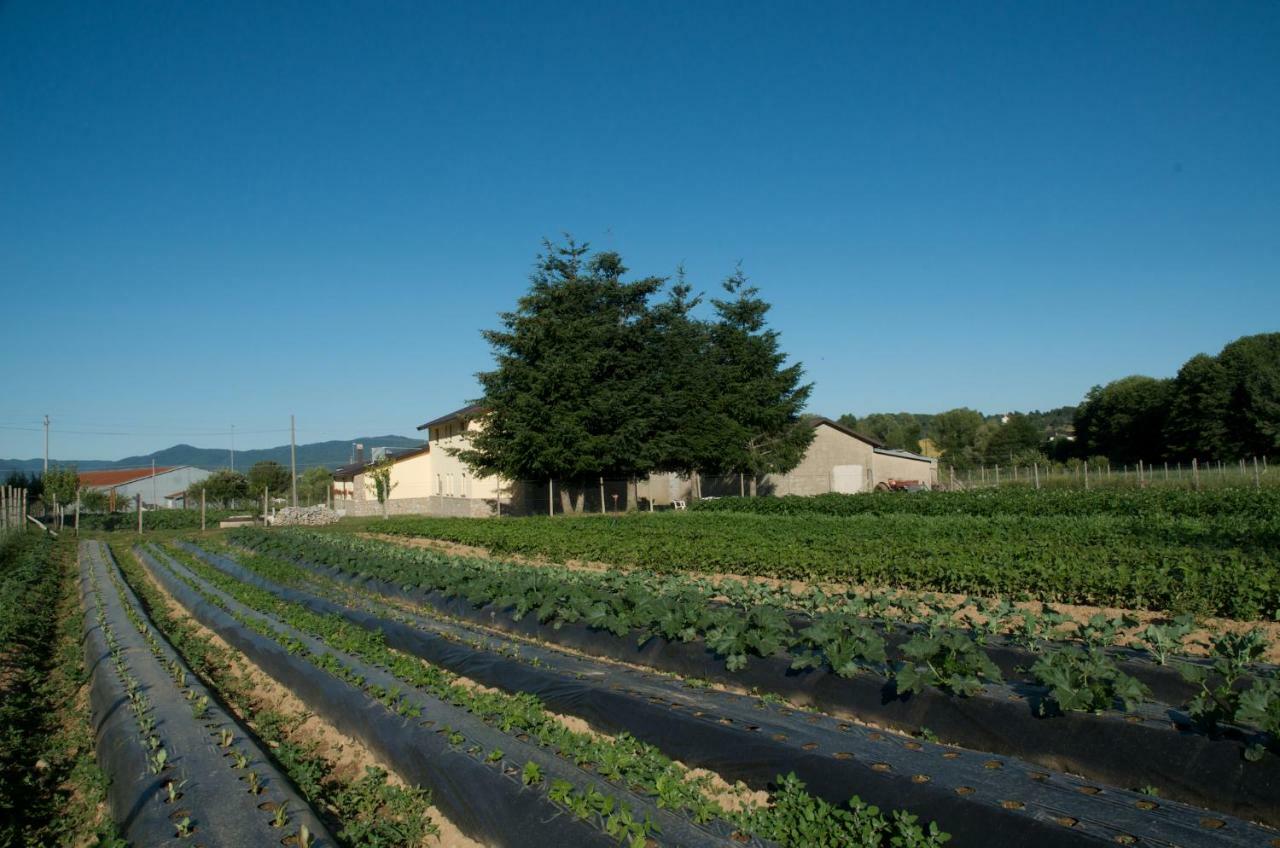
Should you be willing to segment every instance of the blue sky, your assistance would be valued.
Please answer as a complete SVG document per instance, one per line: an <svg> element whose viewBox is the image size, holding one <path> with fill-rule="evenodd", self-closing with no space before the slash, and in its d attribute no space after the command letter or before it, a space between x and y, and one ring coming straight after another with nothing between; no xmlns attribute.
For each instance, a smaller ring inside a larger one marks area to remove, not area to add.
<svg viewBox="0 0 1280 848"><path fill-rule="evenodd" d="M453 3L77 3L16 0L0 3L0 313L5 331L0 384L0 456L38 456L40 415L54 416L53 456L109 459L182 442L218 447L233 423L243 449L287 442L288 414L298 414L300 441L401 432L472 397L489 352L478 334L522 292L541 239L567 231L599 248L617 249L636 273L670 274L682 262L695 285L711 292L739 259L769 300L786 349L809 370L815 413L1041 408L1076 402L1089 386L1131 373L1170 375L1187 356L1280 326L1280 3Z"/></svg>

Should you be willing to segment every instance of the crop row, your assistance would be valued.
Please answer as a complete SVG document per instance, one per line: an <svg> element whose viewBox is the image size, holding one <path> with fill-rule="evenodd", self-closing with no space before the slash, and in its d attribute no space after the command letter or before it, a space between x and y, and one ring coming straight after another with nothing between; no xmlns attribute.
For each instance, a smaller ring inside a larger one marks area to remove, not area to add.
<svg viewBox="0 0 1280 848"><path fill-rule="evenodd" d="M86 614L85 658L91 671L90 703L99 731L96 748L110 778L109 797L112 813L132 843L140 844L180 844L190 840L209 845L261 844L286 838L299 848L334 844L326 829L259 749L234 722L168 644L157 633L101 544L88 542L81 545L82 596Z"/></svg>
<svg viewBox="0 0 1280 848"><path fill-rule="evenodd" d="M796 617L774 597L745 589L735 596L725 586L678 580L656 581L643 575L518 568L312 533L239 531L232 537L255 550L347 569L393 583L465 598L471 605L509 608L516 619L530 614L552 628L578 623L620 636L635 633L676 642L700 641L722 659L730 672L743 669L752 657L788 656L792 669L824 668L848 679L868 671L892 680L899 696L933 687L960 696L975 695L987 685L1004 682L1002 673L984 649L985 630L953 630L929 619L889 654L883 629L868 625L866 603L828 603L807 616ZM1130 709L1151 698L1150 690L1103 649L1120 629L1120 622L1101 616L1074 629L1079 639L1071 643L1042 641L1061 620L1051 616L988 607L991 620L1005 614L1032 632L1024 646L1032 660L1028 677L1048 690L1044 713ZM1183 706L1195 725L1208 735L1244 727L1252 760L1280 749L1280 679L1274 670L1255 665L1267 646L1257 631L1242 634L1224 633L1212 639L1212 664L1178 662L1193 694ZM1149 626L1144 632L1152 661L1167 662L1189 625L1185 621Z"/></svg>
<svg viewBox="0 0 1280 848"><path fill-rule="evenodd" d="M750 497L727 497L693 502L691 510L711 512L740 512L777 515L818 514L837 516L906 514L924 516L1091 516L1096 515L1156 517L1249 519L1255 521L1271 521L1280 511L1280 489L1222 488L1200 492L1165 488L1135 489L1051 489L1037 490L1027 487L1009 486L968 491L938 491L911 493L824 494L813 496Z"/></svg>
<svg viewBox="0 0 1280 848"><path fill-rule="evenodd" d="M421 607L411 613L403 603L379 601L371 592L394 592L373 582L358 586L273 558L236 552L234 560L209 552L210 543L185 548L233 578L260 587L321 614L336 614L369 630L383 633L391 646L465 674L486 686L539 693L555 711L572 713L613 732L633 732L692 765L707 766L757 786L765 763L794 769L824 798L869 795L879 803L904 804L954 833L957 844L983 845L995 842L1075 845L1093 838L1108 843L1134 838L1143 843L1155 827L1172 839L1170 828L1183 827L1174 842L1199 845L1204 836L1199 814L1163 804L1159 826L1141 813L1126 815L1123 808L1152 809L1138 794L1124 802L1120 791L1109 787L1099 804L1079 801L1098 787L1072 785L1072 778L1046 773L1016 760L992 761L990 754L965 752L924 741L905 741L816 714L790 720L791 711L720 691L692 689L674 680L496 636L467 624L442 622L440 614L503 626L492 607L467 614L465 602L423 598ZM607 652L609 643L624 647L615 657L633 662L653 659L650 652L636 650L634 638L596 632L593 638L579 625L565 625L554 631L526 625L516 632L575 645L589 638L588 653ZM1167 770L1162 762L1150 771L1123 769L1129 778L1161 780ZM1107 734L1131 736L1129 723L1111 721ZM1251 844L1242 822L1225 824L1245 844ZM1169 736L1162 720L1140 735ZM1089 720L1051 736L1096 729ZM1015 722L1037 735L1036 721L1014 715ZM1144 745L1130 746L1130 753L1155 762ZM1228 754L1226 772L1237 772ZM971 709L968 723L984 711Z"/></svg>
<svg viewBox="0 0 1280 848"><path fill-rule="evenodd" d="M64 710L80 688L83 668L79 645L81 633L74 565L66 546L33 529L0 534L0 673L0 845L96 844L109 848L119 845L113 822L98 811L104 797L102 774L93 761L91 727L82 713Z"/></svg>
<svg viewBox="0 0 1280 848"><path fill-rule="evenodd" d="M537 698L528 695L485 692L459 684L455 676L442 669L388 649L382 635L313 612L234 579L179 552L183 566L209 584L252 609L277 616L284 622L335 649L390 672L412 691L424 692L461 709L505 733L523 735L555 751L558 757L580 765L654 799L659 808L680 811L695 821L726 820L744 832L784 844L887 844L895 838L906 844L929 844L934 837L901 811L887 816L856 800L838 808L806 794L794 779L781 778L767 807L747 802L728 810L710 794L705 778L694 777L655 748L625 735L613 739L573 731L543 709ZM796 821L810 821L803 836L791 831ZM571 813L579 802L569 799Z"/></svg>
<svg viewBox="0 0 1280 848"><path fill-rule="evenodd" d="M307 729L309 714L291 710L276 699L264 696L260 680L245 672L234 649L215 645L189 617L180 614L146 576L132 556L118 557L118 563L130 587L137 593L156 628L223 703L232 704L241 721L252 727L255 737L271 751L273 761L285 771L314 810L323 810L330 818L339 843L350 848L384 848L389 845L418 845L439 830L429 814L430 794L422 790L389 782L387 771L370 765L357 777L341 766Z"/></svg>
<svg viewBox="0 0 1280 848"><path fill-rule="evenodd" d="M1221 615L1241 619L1270 618L1280 607L1280 544L1259 544L1252 528L1242 524L1235 544L1224 544L1221 527L1192 519L1141 519L1110 516L1060 517L867 515L839 518L818 515L772 516L726 513L675 513L614 518L585 516L491 521L419 517L394 518L375 524L380 532L410 537L427 537L486 548L494 553L544 557L555 561L588 560L664 573L707 572L817 581L838 581L965 594L999 595L1017 599Z"/></svg>
<svg viewBox="0 0 1280 848"><path fill-rule="evenodd" d="M143 526L146 531L167 530L186 530L199 529L201 525L201 515L199 509L157 509L143 511ZM137 530L137 514L131 511L107 513L80 513L79 522L81 530L103 530L107 531L126 530ZM207 526L216 527L219 521L235 515L243 515L245 510L208 509L205 516Z"/></svg>

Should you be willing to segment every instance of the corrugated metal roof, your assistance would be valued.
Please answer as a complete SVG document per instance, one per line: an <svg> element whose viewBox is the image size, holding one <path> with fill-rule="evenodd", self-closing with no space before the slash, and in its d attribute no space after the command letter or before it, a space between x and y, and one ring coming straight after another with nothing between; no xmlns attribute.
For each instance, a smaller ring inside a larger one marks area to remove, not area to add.
<svg viewBox="0 0 1280 848"><path fill-rule="evenodd" d="M874 453L899 457L918 461L931 462L936 462L936 459L901 449L879 448L873 448Z"/></svg>
<svg viewBox="0 0 1280 848"><path fill-rule="evenodd" d="M483 405L479 404L471 404L455 411L431 420L422 424L417 427L418 430L423 430L433 426L459 418L475 417L479 413L483 411Z"/></svg>
<svg viewBox="0 0 1280 848"><path fill-rule="evenodd" d="M115 469L81 472L78 476L81 485L91 487L108 487L121 485L151 477L153 473L151 467L128 469ZM158 465L153 471L157 476L186 466L163 467Z"/></svg>

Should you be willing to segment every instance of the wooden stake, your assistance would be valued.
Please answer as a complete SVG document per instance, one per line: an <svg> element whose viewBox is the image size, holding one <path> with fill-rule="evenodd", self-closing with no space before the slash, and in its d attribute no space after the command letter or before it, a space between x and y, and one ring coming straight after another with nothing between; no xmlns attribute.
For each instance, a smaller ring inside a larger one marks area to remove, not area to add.
<svg viewBox="0 0 1280 848"><path fill-rule="evenodd" d="M604 478L601 475L599 478L600 504L600 512L603 516L606 512L605 501Z"/></svg>
<svg viewBox="0 0 1280 848"><path fill-rule="evenodd" d="M141 505L141 496L138 492L135 496L135 500L137 516L137 531L140 536L143 531L143 521Z"/></svg>
<svg viewBox="0 0 1280 848"><path fill-rule="evenodd" d="M554 517L554 494L553 479L549 478L548 482L549 512L549 516Z"/></svg>
<svg viewBox="0 0 1280 848"><path fill-rule="evenodd" d="M203 533L206 529L206 492L204 487L202 487L200 493L201 529Z"/></svg>

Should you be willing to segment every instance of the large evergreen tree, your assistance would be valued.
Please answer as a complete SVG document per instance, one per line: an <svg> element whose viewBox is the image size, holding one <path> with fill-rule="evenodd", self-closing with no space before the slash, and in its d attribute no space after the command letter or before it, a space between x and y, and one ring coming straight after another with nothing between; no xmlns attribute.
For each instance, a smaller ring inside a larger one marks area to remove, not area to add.
<svg viewBox="0 0 1280 848"><path fill-rule="evenodd" d="M799 416L812 387L801 383L801 365L789 365L765 319L769 307L739 271L724 284L730 297L712 302L718 319L707 323L692 314L701 301L680 274L664 302L650 303L665 281L655 277L625 282L626 269L616 253L588 254L588 247L569 240L563 246L547 243L531 277L531 287L513 312L501 314L501 328L483 333L495 352L496 368L478 375L484 392L482 424L458 455L479 473L500 475L509 480L558 480L564 510L579 511L582 491L599 477L634 478L653 471L764 474L794 469L813 436Z"/></svg>
<svg viewBox="0 0 1280 848"><path fill-rule="evenodd" d="M580 511L582 488L595 476L629 476L647 471L656 411L646 395L646 351L653 341L654 325L647 301L664 283L659 277L623 282L626 269L617 253L605 252L588 257L588 246L569 239L563 246L547 242L532 275L530 291L518 302L517 310L501 315L502 328L483 333L495 352L497 368L478 375L484 392L483 425L460 455L473 468L513 480L550 479L559 481L565 511Z"/></svg>
<svg viewBox="0 0 1280 848"><path fill-rule="evenodd" d="M757 478L764 474L790 471L799 464L815 433L800 417L813 385L801 383L804 368L798 363L786 365L786 355L779 348L777 331L767 327L766 317L769 307L739 268L722 286L729 297L713 301L718 320L710 328L714 385L712 404L719 447L704 470L748 474L754 494Z"/></svg>

